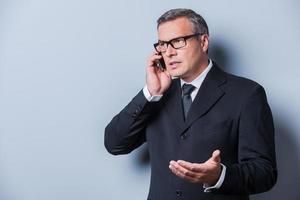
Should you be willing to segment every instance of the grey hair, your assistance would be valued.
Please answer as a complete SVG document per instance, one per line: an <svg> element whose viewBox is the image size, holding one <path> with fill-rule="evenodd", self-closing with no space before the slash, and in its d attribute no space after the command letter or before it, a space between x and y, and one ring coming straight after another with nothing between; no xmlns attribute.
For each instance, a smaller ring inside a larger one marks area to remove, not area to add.
<svg viewBox="0 0 300 200"><path fill-rule="evenodd" d="M201 15L190 9L176 8L178 9L172 9L166 12L161 16L159 18L157 21L157 27L158 29L159 25L165 22L169 21L174 20L181 17L185 17L192 23L193 27L195 33L205 34L209 35L209 32L207 24L203 17Z"/></svg>

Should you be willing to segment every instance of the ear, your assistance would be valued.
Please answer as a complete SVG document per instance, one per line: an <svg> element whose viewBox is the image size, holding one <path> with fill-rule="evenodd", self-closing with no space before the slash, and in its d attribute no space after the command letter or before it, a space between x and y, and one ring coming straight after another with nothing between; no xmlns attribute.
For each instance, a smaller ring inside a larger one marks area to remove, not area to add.
<svg viewBox="0 0 300 200"><path fill-rule="evenodd" d="M205 34L201 36L201 47L203 52L207 52L209 45L209 36L206 34Z"/></svg>

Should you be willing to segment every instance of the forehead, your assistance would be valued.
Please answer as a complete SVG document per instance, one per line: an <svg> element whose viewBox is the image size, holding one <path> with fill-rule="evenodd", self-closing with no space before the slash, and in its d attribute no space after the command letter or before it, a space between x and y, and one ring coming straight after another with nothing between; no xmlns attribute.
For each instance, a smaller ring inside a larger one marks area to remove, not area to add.
<svg viewBox="0 0 300 200"><path fill-rule="evenodd" d="M158 36L159 40L166 41L167 41L174 38L191 34L195 33L194 32L192 23L185 17L181 17L170 21L164 22L161 24L159 26L157 32L158 30Z"/></svg>

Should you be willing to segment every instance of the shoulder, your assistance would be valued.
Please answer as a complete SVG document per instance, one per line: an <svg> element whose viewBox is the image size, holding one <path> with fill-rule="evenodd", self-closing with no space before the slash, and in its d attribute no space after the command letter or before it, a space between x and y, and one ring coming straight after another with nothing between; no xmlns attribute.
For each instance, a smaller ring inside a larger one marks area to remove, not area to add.
<svg viewBox="0 0 300 200"><path fill-rule="evenodd" d="M262 87L259 83L251 79L244 77L235 75L225 72L226 74L227 79L228 83L228 84L233 85L237 85L235 86L243 89L259 87L259 86Z"/></svg>
<svg viewBox="0 0 300 200"><path fill-rule="evenodd" d="M241 98L246 98L250 96L255 93L265 93L263 86L259 83L251 79L244 77L236 75L223 71L218 65L214 63L214 71L218 71L213 73L219 73L219 75L217 76L223 77L224 80L222 85L219 86L225 93L233 95L237 95Z"/></svg>
<svg viewBox="0 0 300 200"><path fill-rule="evenodd" d="M226 88L233 88L237 90L248 90L254 88L263 87L259 83L251 79L233 74L226 72L219 67L215 62L212 70L217 71L214 73L218 73L220 77L223 76L225 81L226 79L224 86Z"/></svg>

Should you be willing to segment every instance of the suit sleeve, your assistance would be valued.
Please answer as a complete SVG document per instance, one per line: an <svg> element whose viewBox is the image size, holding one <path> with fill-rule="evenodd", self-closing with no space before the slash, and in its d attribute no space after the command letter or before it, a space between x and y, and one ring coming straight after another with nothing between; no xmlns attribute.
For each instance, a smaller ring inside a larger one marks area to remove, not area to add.
<svg viewBox="0 0 300 200"><path fill-rule="evenodd" d="M146 127L155 109L157 103L152 102L148 102L141 90L124 109L112 119L105 129L105 133L104 144L109 153L114 155L131 153L130 152L144 143L146 139L145 132Z"/></svg>
<svg viewBox="0 0 300 200"><path fill-rule="evenodd" d="M274 129L273 120L270 108L267 102L265 91L262 86L257 86L244 103L240 116L239 126L238 155L238 163L227 166L225 178L221 188L212 191L216 193L231 194L252 194L264 192L272 188L276 182L277 178L276 160L274 138Z"/></svg>

